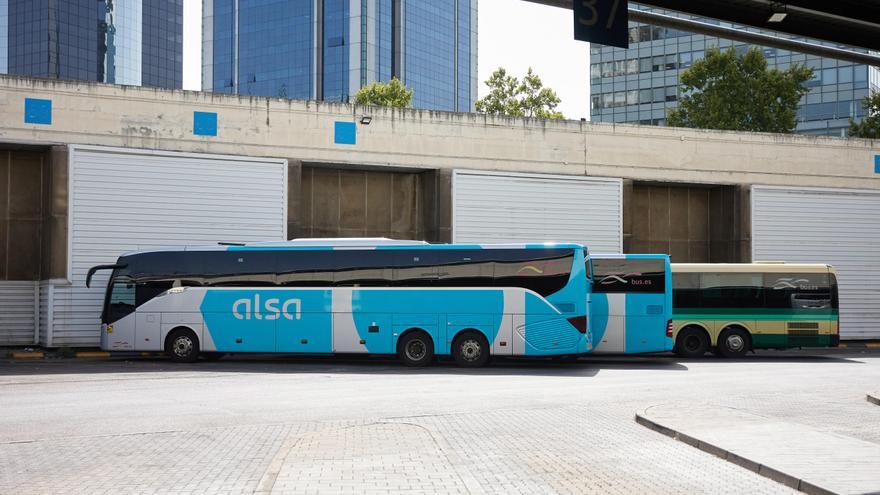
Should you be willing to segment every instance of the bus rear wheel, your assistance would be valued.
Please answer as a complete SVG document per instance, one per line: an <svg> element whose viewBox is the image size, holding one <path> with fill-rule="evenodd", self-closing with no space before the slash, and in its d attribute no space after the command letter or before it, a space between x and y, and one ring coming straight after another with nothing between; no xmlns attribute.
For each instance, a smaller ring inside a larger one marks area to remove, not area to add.
<svg viewBox="0 0 880 495"><path fill-rule="evenodd" d="M199 356L199 343L195 333L188 329L184 328L180 328L172 331L167 337L165 349L171 360L176 362L191 363L196 361Z"/></svg>
<svg viewBox="0 0 880 495"><path fill-rule="evenodd" d="M464 367L480 367L485 365L489 359L489 346L485 337L480 333L471 331L467 331L457 336L453 342L452 353L455 360L458 365Z"/></svg>
<svg viewBox="0 0 880 495"><path fill-rule="evenodd" d="M740 328L729 328L722 332L718 339L718 351L724 358L739 358L745 356L750 347L750 338L748 332Z"/></svg>
<svg viewBox="0 0 880 495"><path fill-rule="evenodd" d="M400 340L398 344L398 355L400 359L406 366L415 367L424 367L431 363L434 357L433 342L429 335L422 331L413 331L404 335Z"/></svg>
<svg viewBox="0 0 880 495"><path fill-rule="evenodd" d="M676 339L675 349L675 353L680 356L688 358L694 358L701 357L709 350L709 342L708 337L702 329L691 327L686 327L679 332Z"/></svg>

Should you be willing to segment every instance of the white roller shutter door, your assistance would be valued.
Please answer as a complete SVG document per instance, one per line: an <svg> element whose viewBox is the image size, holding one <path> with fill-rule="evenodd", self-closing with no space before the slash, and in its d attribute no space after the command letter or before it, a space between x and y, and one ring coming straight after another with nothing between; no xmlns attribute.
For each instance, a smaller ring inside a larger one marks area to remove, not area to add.
<svg viewBox="0 0 880 495"><path fill-rule="evenodd" d="M512 242L539 242L552 241L585 243L592 252L622 252L622 179L530 174L512 174L458 170L453 173L453 238L455 242L495 243Z"/></svg>
<svg viewBox="0 0 880 495"><path fill-rule="evenodd" d="M752 186L752 260L783 260L787 262L821 263L835 265L839 277L841 337L851 339L880 338L880 191L860 190L845 190Z"/></svg>
<svg viewBox="0 0 880 495"><path fill-rule="evenodd" d="M35 340L34 336L38 313L37 299L38 295L38 283L31 281L0 281L0 346L15 346L33 344Z"/></svg>
<svg viewBox="0 0 880 495"><path fill-rule="evenodd" d="M276 241L286 239L287 183L287 160L75 146L70 150L70 208L68 270L69 285L55 285L54 290L51 329L47 346L91 346L99 344L99 315L108 273L96 275L91 289L85 289L86 271L94 265L113 263L121 253L154 247L211 244L221 241Z"/></svg>

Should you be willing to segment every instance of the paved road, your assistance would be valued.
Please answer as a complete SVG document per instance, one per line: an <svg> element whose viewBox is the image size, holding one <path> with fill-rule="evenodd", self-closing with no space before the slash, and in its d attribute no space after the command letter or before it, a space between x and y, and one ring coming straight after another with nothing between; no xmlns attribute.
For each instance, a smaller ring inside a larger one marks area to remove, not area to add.
<svg viewBox="0 0 880 495"><path fill-rule="evenodd" d="M290 358L236 359L179 366L162 360L0 362L0 493L382 493L404 491L412 493L790 493L788 488L634 423L633 414L655 404L736 405L767 415L777 415L870 442L880 442L880 409L864 399L880 382L880 354L842 351L819 356L771 352L736 361L715 360L681 361L671 357L592 358L574 363L506 362L480 370L463 370L447 364L415 371L386 360L338 360Z"/></svg>

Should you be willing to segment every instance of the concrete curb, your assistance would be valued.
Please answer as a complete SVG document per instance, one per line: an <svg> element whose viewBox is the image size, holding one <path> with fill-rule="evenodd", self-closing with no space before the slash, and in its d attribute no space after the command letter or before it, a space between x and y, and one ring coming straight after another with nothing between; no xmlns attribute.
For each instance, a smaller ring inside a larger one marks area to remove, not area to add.
<svg viewBox="0 0 880 495"><path fill-rule="evenodd" d="M653 421L641 414L635 413L635 419L637 423L650 429L720 458L792 488L811 495L835 495L835 493L791 475L742 457L727 450L705 442Z"/></svg>
<svg viewBox="0 0 880 495"><path fill-rule="evenodd" d="M870 393L866 394L866 400L870 403L880 406L880 392L875 392L877 393Z"/></svg>

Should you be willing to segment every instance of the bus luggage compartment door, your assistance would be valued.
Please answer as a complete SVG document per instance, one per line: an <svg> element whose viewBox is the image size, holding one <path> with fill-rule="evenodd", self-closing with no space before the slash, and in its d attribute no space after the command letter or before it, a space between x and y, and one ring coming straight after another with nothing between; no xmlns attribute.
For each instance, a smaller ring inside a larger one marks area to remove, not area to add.
<svg viewBox="0 0 880 495"><path fill-rule="evenodd" d="M161 340L161 313L136 313L135 338L134 350L147 351L159 351L163 350L163 344Z"/></svg>
<svg viewBox="0 0 880 495"><path fill-rule="evenodd" d="M383 354L393 354L392 345L392 332L391 315L378 313L333 313L333 353L360 353Z"/></svg>

